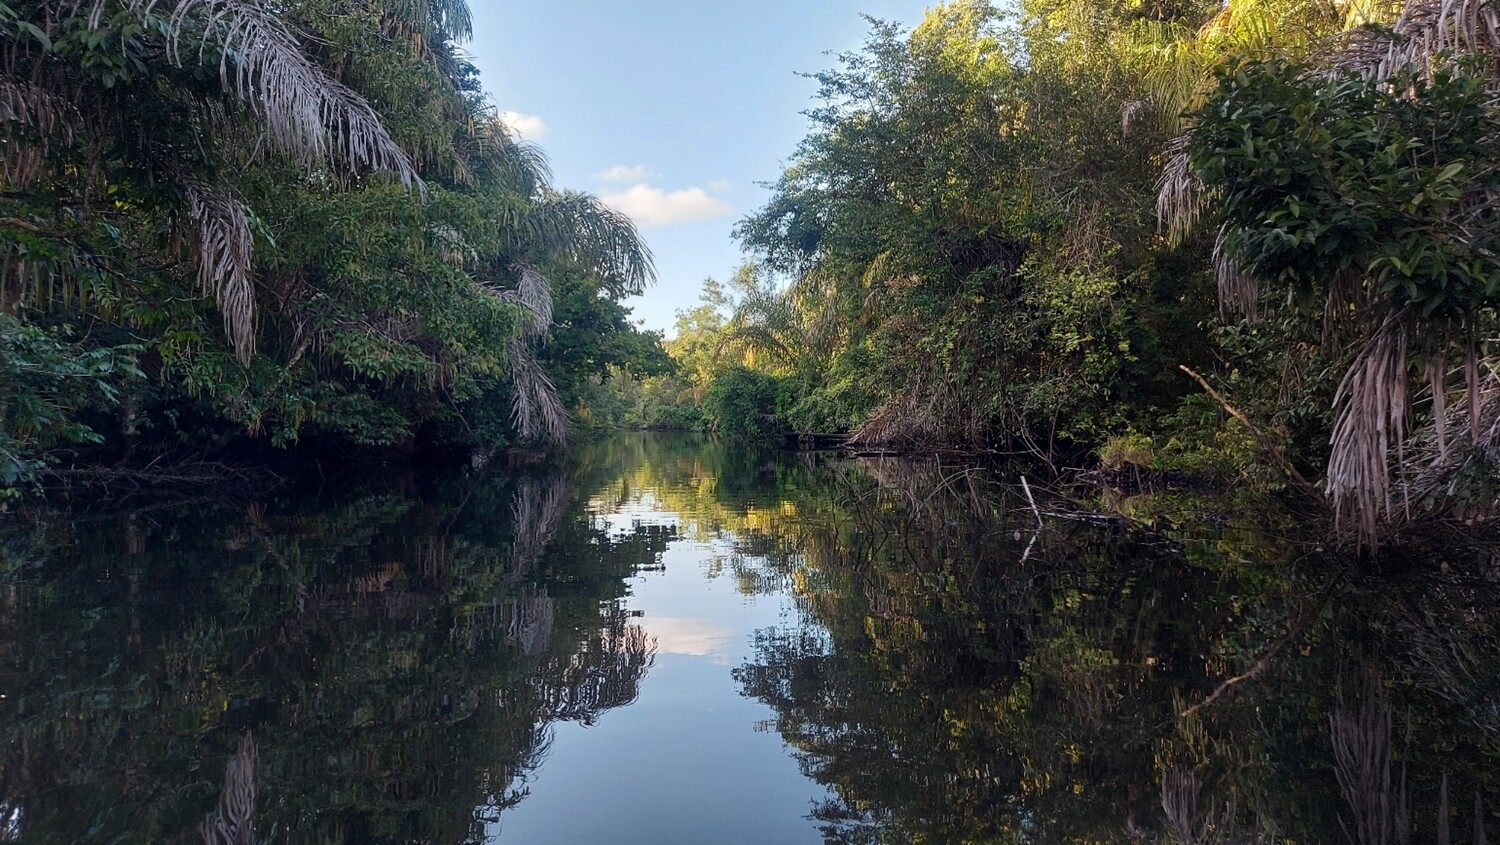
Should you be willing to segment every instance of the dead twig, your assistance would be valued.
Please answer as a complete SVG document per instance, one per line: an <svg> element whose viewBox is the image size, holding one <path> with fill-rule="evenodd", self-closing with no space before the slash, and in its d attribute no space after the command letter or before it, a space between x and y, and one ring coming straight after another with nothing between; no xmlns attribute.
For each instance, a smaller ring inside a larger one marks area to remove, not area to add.
<svg viewBox="0 0 1500 845"><path fill-rule="evenodd" d="M1290 643L1298 639L1313 620L1318 618L1334 594L1335 588L1343 579L1349 568L1348 564L1334 577L1323 591L1318 603L1311 613L1305 615L1253 665L1246 671L1223 681L1211 694L1198 703L1184 710L1180 715L1184 717L1192 715L1202 709L1211 705L1238 685L1255 678L1264 672L1279 653Z"/></svg>
<svg viewBox="0 0 1500 845"><path fill-rule="evenodd" d="M1253 423L1245 413L1230 403L1203 377L1185 365L1178 365L1180 369L1199 383L1209 395L1219 403L1227 413L1242 423L1288 478L1292 482L1311 497L1319 501L1324 499L1318 487L1307 480L1285 455L1275 438Z"/></svg>

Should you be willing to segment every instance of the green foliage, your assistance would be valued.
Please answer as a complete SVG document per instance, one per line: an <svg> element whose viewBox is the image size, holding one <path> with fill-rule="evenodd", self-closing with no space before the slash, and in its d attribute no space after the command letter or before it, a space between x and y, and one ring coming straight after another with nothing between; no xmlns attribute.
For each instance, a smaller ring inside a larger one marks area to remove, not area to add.
<svg viewBox="0 0 1500 845"><path fill-rule="evenodd" d="M981 1L938 5L911 33L877 22L863 50L840 57L840 67L818 74L823 105L809 113L814 123L767 205L741 223L737 234L771 269L795 275L785 299L799 313L803 334L819 338L788 365L806 381L805 399L790 415L797 427L855 429L863 439L915 447L1004 443L1051 453L1068 443L1089 444L1183 391L1180 383L1162 384L1156 374L1184 349L1156 332L1182 330L1140 320L1140 314L1160 304L1180 318L1198 318L1181 294L1160 281L1148 204L1156 174L1150 158L1160 135L1119 132L1120 115L1142 82L1111 51L1111 34L1129 27L1127 16L1074 30L1058 9L1036 6L1018 23Z"/></svg>
<svg viewBox="0 0 1500 845"><path fill-rule="evenodd" d="M587 195L552 189L539 151L508 136L456 45L468 33L464 3L370 4L345 0L301 0L269 9L258 2L215 7L211 21L198 0L157 4L104 0L97 9L26 1L4 6L0 118L0 300L28 320L73 323L82 352L106 351L99 338L131 338L152 381L133 394L139 416L124 439L104 444L158 453L176 445L209 453L249 437L289 446L303 440L368 445L431 443L484 449L521 443L535 446L565 439L570 417L589 418L587 385L616 369L655 374L668 366L655 337L631 326L620 299L640 293L653 277L650 255L630 222Z"/></svg>
<svg viewBox="0 0 1500 845"><path fill-rule="evenodd" d="M1500 242L1500 218L1489 203L1477 208L1464 197L1490 195L1500 186L1500 172L1493 166L1500 153L1490 128L1499 116L1485 82L1468 62L1445 63L1429 76L1411 67L1378 82L1350 72L1327 78L1281 60L1237 68L1221 78L1218 92L1197 118L1191 160L1207 185L1220 190L1220 211L1231 228L1226 247L1254 276L1288 286L1304 309L1321 308L1334 281L1350 272L1372 279L1372 294L1393 311L1409 307L1433 321L1459 323L1492 304L1500 286L1500 263L1493 257Z"/></svg>
<svg viewBox="0 0 1500 845"><path fill-rule="evenodd" d="M757 436L775 433L781 427L777 413L783 394L785 380L742 366L735 366L716 372L705 393L702 403L702 412L708 423L709 430L719 433Z"/></svg>
<svg viewBox="0 0 1500 845"><path fill-rule="evenodd" d="M117 405L121 384L142 375L135 363L136 346L124 345L106 348L85 348L58 329L48 331L0 312L0 399L0 499L14 497L56 456L50 452L61 446L101 443L103 436L78 418L84 411L106 411Z"/></svg>

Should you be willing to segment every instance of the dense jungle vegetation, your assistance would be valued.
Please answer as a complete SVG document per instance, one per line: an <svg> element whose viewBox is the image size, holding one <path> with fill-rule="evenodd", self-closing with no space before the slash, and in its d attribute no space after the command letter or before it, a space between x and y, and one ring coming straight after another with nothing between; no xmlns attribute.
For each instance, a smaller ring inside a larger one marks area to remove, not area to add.
<svg viewBox="0 0 1500 845"><path fill-rule="evenodd" d="M629 220L588 195L553 188L542 153L508 133L457 46L469 33L463 0L263 2L252 0L25 0L0 4L0 478L0 495L17 493L75 462L180 467L269 446L446 448L478 454L565 441L589 378L614 369L650 375L668 364L655 336L636 331L619 302L653 281L652 257Z"/></svg>
<svg viewBox="0 0 1500 845"><path fill-rule="evenodd" d="M1497 287L1497 64L1500 12L1482 0L1233 0L1227 3L1086 0L956 1L936 6L912 31L874 20L866 44L821 73L809 131L763 205L736 228L751 261L682 312L670 342L633 328L619 302L651 282L651 255L628 220L590 196L552 188L540 152L507 134L458 48L468 29L460 0L401 2L210 0L8 0L0 5L0 246L0 481L11 495L82 458L157 466L272 446L438 448L477 455L563 443L573 425L705 428L726 433L841 432L879 448L984 450L1031 456L1051 464L1189 474L1298 490L1366 539L1422 513L1469 512L1494 505L1500 392L1491 350Z"/></svg>
<svg viewBox="0 0 1500 845"><path fill-rule="evenodd" d="M644 427L701 427L723 432L850 432L857 443L900 450L981 449L1032 456L1050 464L1183 473L1299 490L1367 538L1418 514L1494 504L1496 384L1491 348L1500 265L1496 258L1497 11L1490 3L1383 3L1282 0L1182 3L1027 0L1014 7L959 1L937 7L911 32L875 21L866 45L816 77L822 91L807 134L764 205L736 229L752 260L724 283L709 280L699 307L679 312L671 375L621 385L620 418Z"/></svg>

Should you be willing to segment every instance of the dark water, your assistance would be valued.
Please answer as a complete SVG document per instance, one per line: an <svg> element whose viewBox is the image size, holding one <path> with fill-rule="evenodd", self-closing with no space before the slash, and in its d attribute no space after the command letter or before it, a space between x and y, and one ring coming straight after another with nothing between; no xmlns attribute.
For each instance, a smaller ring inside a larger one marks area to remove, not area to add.
<svg viewBox="0 0 1500 845"><path fill-rule="evenodd" d="M1472 842L1500 836L1500 609L1495 551L1477 543L1454 544L1373 573L1300 549L1296 516L1170 497L1117 499L1119 510L1158 514L1159 531L1053 515L1039 531L1031 507L995 476L936 463L865 463L679 437L629 436L586 447L568 472L418 479L354 494L93 507L68 519L0 528L0 842L122 842L241 842L528 843Z"/></svg>

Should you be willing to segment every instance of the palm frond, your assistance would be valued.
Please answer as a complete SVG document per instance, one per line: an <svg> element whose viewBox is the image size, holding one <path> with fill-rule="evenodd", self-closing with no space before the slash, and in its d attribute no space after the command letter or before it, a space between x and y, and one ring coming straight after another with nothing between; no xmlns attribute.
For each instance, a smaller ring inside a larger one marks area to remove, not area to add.
<svg viewBox="0 0 1500 845"><path fill-rule="evenodd" d="M523 335L534 336L545 332L552 322L554 301L552 296L550 283L543 273L533 266L524 264L519 267L519 285L513 290L504 291L502 296L508 300L518 303L530 313L530 319L523 327Z"/></svg>
<svg viewBox="0 0 1500 845"><path fill-rule="evenodd" d="M1464 492L1459 489L1461 478L1490 474L1490 468L1500 463L1500 374L1491 361L1483 362L1484 373L1474 373L1477 384L1468 385L1457 401L1450 404L1445 397L1448 362L1435 358L1429 365L1427 378L1434 392L1432 419L1412 438L1410 462L1416 470L1402 480L1404 494L1415 501L1427 505L1451 503ZM1457 502L1486 509L1496 502L1460 498ZM1465 381L1473 370L1465 363Z"/></svg>
<svg viewBox="0 0 1500 845"><path fill-rule="evenodd" d="M384 5L389 26L398 33L409 37L416 36L428 41L463 41L472 37L472 15L466 0L387 0Z"/></svg>
<svg viewBox="0 0 1500 845"><path fill-rule="evenodd" d="M168 15L168 52L175 64L184 64L184 45L198 50L197 61L206 60L210 49L217 51L221 84L226 91L250 105L262 119L270 146L305 164L335 163L355 171L366 168L395 173L406 187L424 188L411 160L389 134L372 106L359 94L326 74L304 51L276 6L264 0L179 0ZM159 0L125 0L125 6L148 28L155 26L152 17ZM113 0L94 0L89 26L98 30Z"/></svg>
<svg viewBox="0 0 1500 845"><path fill-rule="evenodd" d="M72 144L75 132L80 128L81 117L76 107L68 97L30 81L13 78L0 78L0 121L18 124L46 139L55 137L65 145Z"/></svg>
<svg viewBox="0 0 1500 845"><path fill-rule="evenodd" d="M641 238L630 218L603 203L595 196L577 192L546 192L534 201L529 216L529 230L535 236L530 246L544 254L555 254L577 263L599 276L608 291L616 297L641 294L655 279L654 261L649 248Z"/></svg>
<svg viewBox="0 0 1500 845"><path fill-rule="evenodd" d="M1259 281L1235 260L1228 247L1230 228L1227 222L1221 227L1213 248L1212 259L1216 277L1221 317L1227 321L1235 315L1241 316L1253 323L1257 318L1259 309Z"/></svg>
<svg viewBox="0 0 1500 845"><path fill-rule="evenodd" d="M65 93L52 90L34 82L13 78L0 79L0 123L5 141L0 156L0 178L13 189L25 190L39 175L45 162L46 150L53 145L71 146L77 131L81 128L82 118L76 107ZM12 135L12 128L18 128L25 133L20 139Z"/></svg>
<svg viewBox="0 0 1500 845"><path fill-rule="evenodd" d="M1428 67L1445 55L1482 53L1494 56L1500 53L1500 10L1492 0L1414 0L1406 3L1394 25L1388 29L1368 26L1350 32L1343 45L1327 64L1331 70L1356 72L1369 79L1384 81L1397 71L1412 65Z"/></svg>
<svg viewBox="0 0 1500 845"><path fill-rule="evenodd" d="M1392 448L1404 448L1408 407L1408 349L1410 330L1408 314L1402 313L1389 317L1366 342L1342 380L1334 399L1335 414L1326 484L1338 519L1343 520L1353 514L1359 521L1358 533L1362 542L1373 544L1378 536L1379 515L1393 515L1389 474Z"/></svg>
<svg viewBox="0 0 1500 845"><path fill-rule="evenodd" d="M248 216L242 203L222 186L209 185L191 176L181 176L179 182L185 190L189 214L197 226L197 262L200 287L205 294L215 297L219 305L228 338L242 364L248 364L255 348L254 318L255 304L252 270L253 239Z"/></svg>
<svg viewBox="0 0 1500 845"><path fill-rule="evenodd" d="M524 340L518 338L507 341L507 350L511 359L514 394L512 418L518 432L527 439L545 436L554 443L564 443L570 438L571 428L568 414L550 377L536 360Z"/></svg>
<svg viewBox="0 0 1500 845"><path fill-rule="evenodd" d="M1140 101L1148 105L1157 125L1168 132L1178 129L1183 114L1191 109L1196 100L1201 99L1205 83L1206 59L1200 43L1192 31L1178 23L1144 22L1135 35L1144 59L1147 99Z"/></svg>
<svg viewBox="0 0 1500 845"><path fill-rule="evenodd" d="M534 197L542 194L548 187L552 178L549 164L544 153L538 145L518 139L513 135L499 118L493 114L486 114L474 119L460 144L461 152L467 159L467 166L474 174L503 182L525 197Z"/></svg>
<svg viewBox="0 0 1500 845"><path fill-rule="evenodd" d="M1181 244L1192 233L1203 213L1206 202L1204 186L1192 170L1188 154L1191 135L1184 134L1168 142L1163 151L1164 163L1158 182L1157 214L1159 229L1163 229L1170 244Z"/></svg>

